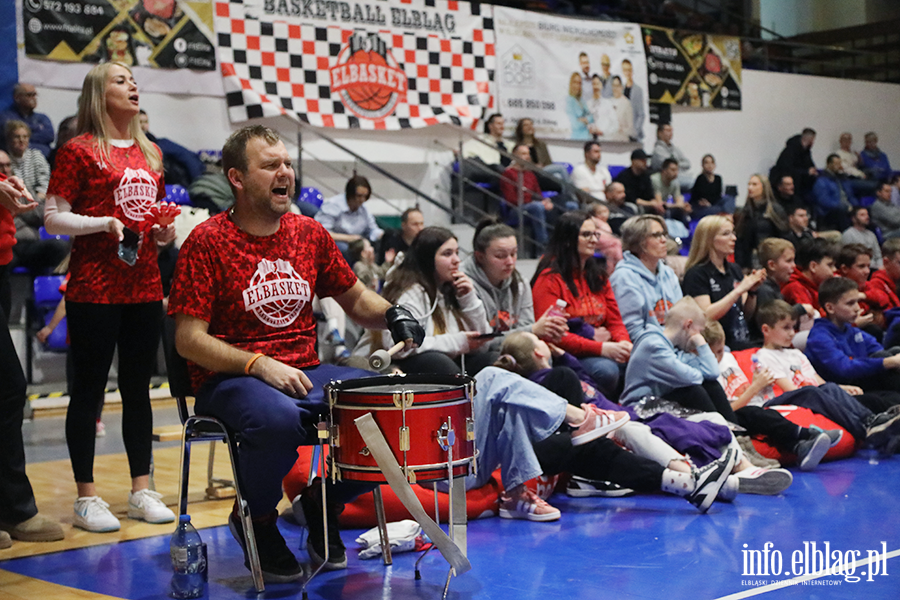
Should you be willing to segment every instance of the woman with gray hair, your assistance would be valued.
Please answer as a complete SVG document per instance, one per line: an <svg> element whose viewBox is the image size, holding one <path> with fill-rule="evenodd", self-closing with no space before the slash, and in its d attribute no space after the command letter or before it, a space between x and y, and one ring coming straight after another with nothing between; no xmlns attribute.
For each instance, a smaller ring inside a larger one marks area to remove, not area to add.
<svg viewBox="0 0 900 600"><path fill-rule="evenodd" d="M636 340L642 331L649 327L662 327L669 309L683 296L678 278L673 269L664 263L667 253L667 230L664 219L657 215L639 215L630 218L624 222L620 230L625 257L618 263L610 281L625 325L632 340Z"/></svg>

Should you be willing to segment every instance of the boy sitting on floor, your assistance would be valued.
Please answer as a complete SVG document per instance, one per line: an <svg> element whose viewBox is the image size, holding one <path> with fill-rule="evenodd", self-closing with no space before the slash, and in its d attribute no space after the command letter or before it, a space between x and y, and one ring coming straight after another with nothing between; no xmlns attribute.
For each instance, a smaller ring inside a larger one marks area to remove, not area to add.
<svg viewBox="0 0 900 600"><path fill-rule="evenodd" d="M796 250L792 243L782 238L771 237L764 240L760 245L758 251L758 257L761 265L766 269L767 278L757 291L757 306L761 307L774 300L785 300L781 292L781 287L789 283L796 268L795 262ZM794 347L805 347L806 338L814 320L820 316L817 310L810 303L799 303L792 306L795 318L800 319L800 331L794 336Z"/></svg>
<svg viewBox="0 0 900 600"><path fill-rule="evenodd" d="M823 239L819 238L809 243L801 244L796 257L796 269L791 275L788 282L782 286L781 291L784 300L792 305L803 304L808 304L824 315L819 304L817 294L819 286L822 282L834 276L835 268L834 263L835 253L833 247Z"/></svg>
<svg viewBox="0 0 900 600"><path fill-rule="evenodd" d="M884 311L900 307L900 297L898 297L897 289L900 282L900 238L890 238L882 245L883 268L878 270L873 273L866 291L867 297L870 297L881 306Z"/></svg>
<svg viewBox="0 0 900 600"><path fill-rule="evenodd" d="M824 432L814 432L791 423L777 412L751 406L735 412L718 380L719 374L718 362L702 333L707 324L705 313L691 297L685 297L673 306L669 313L663 330L648 328L637 338L626 373L625 390L620 401L625 405L634 404L645 396L656 395L678 403L687 408L719 412L727 421L740 425L751 435L766 435L776 444L798 455L802 469L808 470L815 467L831 446L833 437Z"/></svg>
<svg viewBox="0 0 900 600"><path fill-rule="evenodd" d="M805 352L816 371L827 374L835 382L859 387L866 391L882 390L888 405L900 404L900 348L885 349L871 336L854 325L860 312L858 285L849 278L837 277L823 282L819 290L818 299L826 314L826 318L817 320L811 330Z"/></svg>
<svg viewBox="0 0 900 600"><path fill-rule="evenodd" d="M850 432L858 442L863 440L875 447L881 447L900 432L900 412L892 407L894 393L863 393L862 389L852 385L839 385L827 382L821 378L814 367L803 353L790 347L794 324L790 305L781 301L774 301L756 314L764 337L764 346L756 355L757 365L771 375L773 382L785 392L775 399L764 399L765 406L780 404L791 404L805 407L827 417ZM808 349L814 345L811 334ZM816 323L829 321L820 318Z"/></svg>
<svg viewBox="0 0 900 600"><path fill-rule="evenodd" d="M869 276L871 271L872 251L867 247L861 244L847 244L842 247L836 261L837 268L840 275L856 282L860 292L860 302L861 316L856 320L856 325L880 341L883 337L884 321L884 310L881 306L876 293L870 299L868 291Z"/></svg>

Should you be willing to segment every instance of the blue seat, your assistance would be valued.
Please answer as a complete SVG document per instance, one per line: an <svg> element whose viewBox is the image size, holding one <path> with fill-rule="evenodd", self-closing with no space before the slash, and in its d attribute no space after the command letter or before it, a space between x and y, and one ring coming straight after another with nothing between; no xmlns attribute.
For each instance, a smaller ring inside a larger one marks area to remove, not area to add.
<svg viewBox="0 0 900 600"><path fill-rule="evenodd" d="M317 208L321 208L324 198L323 194L316 188L312 187L302 187L298 200L311 204Z"/></svg>
<svg viewBox="0 0 900 600"><path fill-rule="evenodd" d="M65 279L65 275L53 275L51 276L35 276L33 288L35 306L39 309L46 308L53 310L63 296L59 289Z"/></svg>
<svg viewBox="0 0 900 600"><path fill-rule="evenodd" d="M46 230L44 226L39 227L39 238L42 240L56 240L65 241L69 240L69 236L65 235L55 235L49 234Z"/></svg>
<svg viewBox="0 0 900 600"><path fill-rule="evenodd" d="M626 168L625 166L611 165L610 164L607 168L610 173L611 177L615 178L616 176Z"/></svg>
<svg viewBox="0 0 900 600"><path fill-rule="evenodd" d="M165 186L166 190L166 196L164 200L167 202L174 203L179 205L192 206L188 190L180 185L174 184L170 185L168 184Z"/></svg>

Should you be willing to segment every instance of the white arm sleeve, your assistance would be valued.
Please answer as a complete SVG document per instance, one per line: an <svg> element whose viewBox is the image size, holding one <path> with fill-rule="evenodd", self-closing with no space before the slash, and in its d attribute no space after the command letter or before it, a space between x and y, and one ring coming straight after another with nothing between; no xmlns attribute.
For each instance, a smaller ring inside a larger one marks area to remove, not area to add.
<svg viewBox="0 0 900 600"><path fill-rule="evenodd" d="M48 233L52 235L66 235L73 236L90 234L107 231L110 223L114 217L94 217L72 213L70 204L64 199L58 196L51 195L46 200L44 218L44 225Z"/></svg>

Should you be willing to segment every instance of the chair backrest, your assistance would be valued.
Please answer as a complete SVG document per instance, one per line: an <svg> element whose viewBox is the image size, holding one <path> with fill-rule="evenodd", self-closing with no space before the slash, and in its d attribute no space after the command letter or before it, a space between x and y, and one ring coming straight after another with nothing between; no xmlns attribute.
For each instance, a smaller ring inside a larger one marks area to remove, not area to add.
<svg viewBox="0 0 900 600"><path fill-rule="evenodd" d="M181 205L192 206L189 193L187 189L180 185L174 184L170 185L168 183L165 187L167 193L165 199L165 201Z"/></svg>
<svg viewBox="0 0 900 600"><path fill-rule="evenodd" d="M57 235L49 234L44 226L40 226L38 231L40 240L57 240L64 241L69 240L69 236L65 235Z"/></svg>
<svg viewBox="0 0 900 600"><path fill-rule="evenodd" d="M317 188L311 187L303 187L299 196L299 200L307 202L319 208L321 208L324 198L323 194Z"/></svg>
<svg viewBox="0 0 900 600"><path fill-rule="evenodd" d="M34 301L36 306L41 307L54 308L63 296L59 289L65 279L65 275L54 275L52 276L35 276L33 286Z"/></svg>
<svg viewBox="0 0 900 600"><path fill-rule="evenodd" d="M166 316L163 323L163 348L165 357L170 390L172 396L176 399L180 418L183 424L191 416L187 406L186 398L193 395L187 361L177 351L175 344L175 319Z"/></svg>

